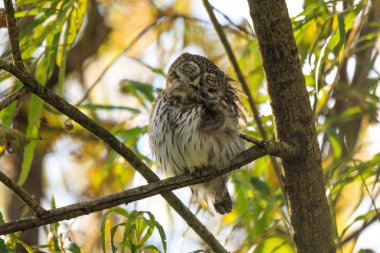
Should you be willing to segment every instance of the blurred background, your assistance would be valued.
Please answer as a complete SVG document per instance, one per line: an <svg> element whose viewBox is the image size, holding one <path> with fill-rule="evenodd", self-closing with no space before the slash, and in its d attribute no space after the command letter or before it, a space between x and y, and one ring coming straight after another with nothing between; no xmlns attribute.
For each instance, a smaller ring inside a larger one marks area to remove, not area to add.
<svg viewBox="0 0 380 253"><path fill-rule="evenodd" d="M29 72L45 85L54 90L120 139L163 178L167 176L159 170L153 160L147 137L147 125L150 106L154 98L165 86L165 73L174 59L184 52L199 54L207 57L233 78L237 79L220 41L200 0L53 0L17 0L15 4L19 23L21 50ZM379 193L380 158L379 89L380 67L379 52L380 0L317 1L313 0L287 2L311 103L314 113L322 157L327 194L334 226L334 238L338 246L338 252L380 252L380 221L375 211L380 205ZM128 163L97 138L35 96L27 95L0 111L0 123L20 130L32 139L22 152L6 153L0 159L0 169L19 183L46 208L58 207L139 186L147 182ZM8 248L21 252L29 248L38 252L101 252L106 248L108 252L121 252L121 247L112 249L112 245L123 240L123 225L134 210L143 211L137 219L146 230L135 229L130 236L141 251L189 252L208 249L206 245L168 205L161 196L156 196L131 204L16 234L27 246L20 246L14 237L1 236ZM230 252L295 252L291 240L289 219L279 184L269 156L232 173L229 185L235 204L233 211L223 217L192 199L189 188L174 191ZM241 0L229 1L209 0L232 47L260 113L265 131L270 140L274 138L274 132L269 99L257 41L251 23L247 1ZM29 215L28 210L4 185L0 184L0 210L6 222ZM0 74L0 99L23 86L2 70ZM263 139L243 91L241 98L247 109L248 122L243 133L256 138ZM0 54L3 59L11 60L6 28L0 30ZM144 237L150 228L152 235ZM234 82L235 86L241 89L240 83Z"/></svg>

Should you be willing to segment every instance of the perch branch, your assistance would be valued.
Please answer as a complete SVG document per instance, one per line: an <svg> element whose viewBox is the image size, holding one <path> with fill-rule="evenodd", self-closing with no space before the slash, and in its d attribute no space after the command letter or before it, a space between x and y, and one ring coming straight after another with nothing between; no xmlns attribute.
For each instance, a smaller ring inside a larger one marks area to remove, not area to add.
<svg viewBox="0 0 380 253"><path fill-rule="evenodd" d="M0 235L16 232L69 219L99 211L122 204L126 204L159 194L167 193L170 191L191 185L203 183L221 175L228 173L241 167L267 154L267 152L262 148L258 146L254 146L243 152L233 160L230 167L213 173L206 173L202 172L202 175L197 175L185 174L155 182L145 185L106 196L74 204L59 208L48 210L41 216L33 216L10 222L0 225Z"/></svg>

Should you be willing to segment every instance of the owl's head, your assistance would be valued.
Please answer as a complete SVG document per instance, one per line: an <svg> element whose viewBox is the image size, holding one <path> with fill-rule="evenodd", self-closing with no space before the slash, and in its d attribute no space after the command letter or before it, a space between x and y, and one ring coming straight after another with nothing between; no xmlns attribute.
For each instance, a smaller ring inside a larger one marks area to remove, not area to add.
<svg viewBox="0 0 380 253"><path fill-rule="evenodd" d="M167 79L167 89L181 91L181 95L193 95L201 97L199 98L214 99L223 96L228 85L229 77L212 62L206 58L202 56L186 53L184 53L175 60L169 69Z"/></svg>

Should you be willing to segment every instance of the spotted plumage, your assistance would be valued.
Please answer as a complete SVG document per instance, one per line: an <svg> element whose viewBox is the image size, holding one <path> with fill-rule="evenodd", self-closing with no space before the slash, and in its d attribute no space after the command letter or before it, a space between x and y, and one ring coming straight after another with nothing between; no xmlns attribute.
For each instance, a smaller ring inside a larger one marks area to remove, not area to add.
<svg viewBox="0 0 380 253"><path fill-rule="evenodd" d="M245 148L244 142L239 136L239 119L245 119L240 109L240 103L236 91L231 84L232 79L227 76L213 63L206 58L198 55L185 53L176 59L169 69L166 87L162 93L157 97L152 107L149 125L149 137L152 150L159 165L168 172L175 175L179 175L188 172L192 173L205 170L218 170L228 167L231 160ZM203 199L213 202L216 211L221 214L229 213L232 209L232 202L227 189L228 174L202 184L191 186L192 191L199 200Z"/></svg>

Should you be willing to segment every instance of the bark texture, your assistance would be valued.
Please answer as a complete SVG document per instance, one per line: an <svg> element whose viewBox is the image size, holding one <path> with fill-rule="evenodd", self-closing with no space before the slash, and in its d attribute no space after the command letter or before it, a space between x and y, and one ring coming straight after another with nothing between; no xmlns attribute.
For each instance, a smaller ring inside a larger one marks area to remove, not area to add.
<svg viewBox="0 0 380 253"><path fill-rule="evenodd" d="M291 23L285 1L281 0L248 0L250 11L259 45L268 84L268 90L271 100L271 104L275 126L275 132L277 141L292 143L299 146L303 151L303 156L298 159L281 160L284 173L283 179L286 197L289 204L289 211L293 233L293 239L297 252L314 253L335 253L335 247L332 235L332 227L329 210L325 193L320 151L315 130L314 119L302 71Z"/></svg>

